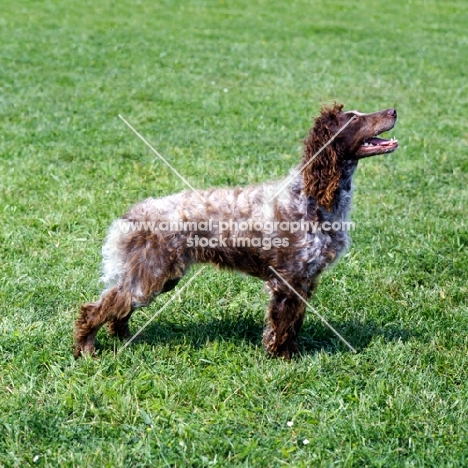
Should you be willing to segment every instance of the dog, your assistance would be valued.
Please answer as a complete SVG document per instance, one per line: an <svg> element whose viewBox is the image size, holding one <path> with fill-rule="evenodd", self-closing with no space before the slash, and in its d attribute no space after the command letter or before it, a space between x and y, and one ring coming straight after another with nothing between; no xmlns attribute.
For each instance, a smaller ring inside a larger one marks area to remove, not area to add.
<svg viewBox="0 0 468 468"><path fill-rule="evenodd" d="M267 324L263 334L263 346L269 355L290 359L298 350L297 337L304 319L305 303L315 289L319 275L346 251L350 243L348 230L342 226L349 221L353 189L352 180L360 159L390 153L398 147L397 139L382 139L377 136L393 128L397 119L397 112L393 108L367 114L356 111L343 111L343 105L336 104L322 107L304 143L302 163L292 170L288 180L244 188L214 189L187 191L157 199L149 198L133 206L126 214L111 225L103 250L103 280L105 288L99 300L81 306L81 312L75 324L75 356L95 352L95 335L102 325L107 322L110 334L124 340L130 336L129 320L134 310L147 305L158 295L173 289L191 266L196 263L206 263L243 272L265 280L270 299L267 314Z"/></svg>

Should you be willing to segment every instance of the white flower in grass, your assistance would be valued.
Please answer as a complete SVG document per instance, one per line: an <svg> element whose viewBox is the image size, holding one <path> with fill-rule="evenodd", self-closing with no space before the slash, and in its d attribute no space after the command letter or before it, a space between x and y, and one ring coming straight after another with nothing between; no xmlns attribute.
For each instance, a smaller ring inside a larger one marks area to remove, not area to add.
<svg viewBox="0 0 468 468"><path fill-rule="evenodd" d="M294 421L287 421L287 423L286 423L288 427L292 427L294 423L292 422Z"/></svg>
<svg viewBox="0 0 468 468"><path fill-rule="evenodd" d="M303 442L304 445L308 445L309 444L309 440L308 439L304 439Z"/></svg>

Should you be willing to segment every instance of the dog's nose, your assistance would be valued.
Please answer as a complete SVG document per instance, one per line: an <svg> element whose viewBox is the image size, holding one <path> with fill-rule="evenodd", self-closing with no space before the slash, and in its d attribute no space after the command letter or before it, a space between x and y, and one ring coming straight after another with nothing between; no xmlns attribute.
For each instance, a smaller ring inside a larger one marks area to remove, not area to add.
<svg viewBox="0 0 468 468"><path fill-rule="evenodd" d="M397 117L397 113L396 109L392 108L390 109L388 109L387 114L392 117L396 118Z"/></svg>

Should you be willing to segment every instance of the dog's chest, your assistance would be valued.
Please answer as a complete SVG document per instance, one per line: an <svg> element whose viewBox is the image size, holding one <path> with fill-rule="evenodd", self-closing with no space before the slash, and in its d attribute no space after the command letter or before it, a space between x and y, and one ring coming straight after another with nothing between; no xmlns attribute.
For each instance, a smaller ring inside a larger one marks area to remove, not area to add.
<svg viewBox="0 0 468 468"><path fill-rule="evenodd" d="M350 241L348 233L343 231L330 233L321 231L322 232L308 233L304 236L303 245L301 249L301 263L305 276L310 277L319 274L338 259L348 248Z"/></svg>
<svg viewBox="0 0 468 468"><path fill-rule="evenodd" d="M339 259L340 256L348 249L350 242L349 230L352 226L349 220L351 193L342 194L341 201L341 205L339 210L332 212L321 210L315 213L314 217L316 221L310 224L311 228L302 236L301 245L299 248L302 268L305 276L310 277L317 275L324 271L327 267Z"/></svg>

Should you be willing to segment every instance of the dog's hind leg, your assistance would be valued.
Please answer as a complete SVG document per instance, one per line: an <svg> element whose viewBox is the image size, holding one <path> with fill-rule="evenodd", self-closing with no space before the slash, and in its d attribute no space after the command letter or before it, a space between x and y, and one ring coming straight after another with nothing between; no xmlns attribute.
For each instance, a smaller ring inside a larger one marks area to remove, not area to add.
<svg viewBox="0 0 468 468"><path fill-rule="evenodd" d="M103 250L103 281L107 287L99 301L82 305L80 315L75 324L75 356L79 357L83 353L94 353L95 336L104 323L109 323L109 329L110 333L124 339L130 336L130 332L128 323L133 311L137 308L149 305L152 300L159 294L173 288L184 274L189 265L183 255L184 246L180 238L172 235L167 238L149 231L128 232L128 230L122 230L122 220L117 220L110 228Z"/></svg>
<svg viewBox="0 0 468 468"><path fill-rule="evenodd" d="M119 285L113 287L103 293L99 301L81 306L81 313L75 324L75 357L79 357L83 353L93 354L95 350L95 338L98 331L105 323L109 322L109 330L111 334L123 339L131 336L128 324L131 314L135 309L149 305L154 298L161 293L173 289L181 278L170 278L166 275L155 276L150 273L147 267L143 264L138 272L133 271L131 282L125 280Z"/></svg>
<svg viewBox="0 0 468 468"><path fill-rule="evenodd" d="M104 292L99 301L82 305L79 318L76 320L74 337L75 339L75 357L79 357L83 353L93 354L95 349L94 346L96 334L103 324L111 318L124 317L130 314L132 309L132 296L130 291L119 286L116 286Z"/></svg>
<svg viewBox="0 0 468 468"><path fill-rule="evenodd" d="M134 309L131 309L125 317L121 318L116 318L109 320L108 325L108 330L110 335L117 337L121 340L125 340L131 336L129 325L129 321Z"/></svg>
<svg viewBox="0 0 468 468"><path fill-rule="evenodd" d="M108 326L109 333L111 336L115 336L122 340L129 338L131 334L129 326L129 321L131 316L136 307L148 305L144 303L137 306L133 306L126 316L109 319ZM165 282L162 288L161 293L167 292L173 289L177 285L181 278L177 278L175 279L170 279ZM154 296L157 294L153 294L153 298Z"/></svg>

